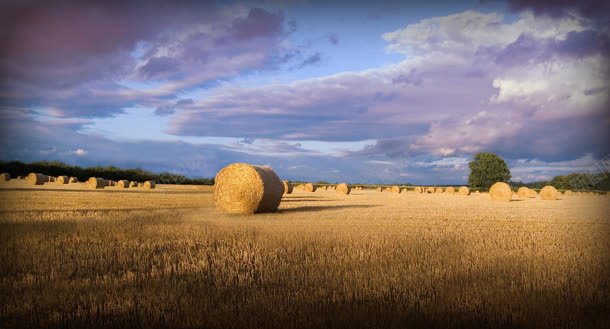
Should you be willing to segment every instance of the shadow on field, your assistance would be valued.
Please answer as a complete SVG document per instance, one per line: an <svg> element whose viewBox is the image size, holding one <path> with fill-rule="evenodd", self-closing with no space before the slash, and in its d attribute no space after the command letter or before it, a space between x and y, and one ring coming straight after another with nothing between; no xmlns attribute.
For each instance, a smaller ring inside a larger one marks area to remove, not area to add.
<svg viewBox="0 0 610 329"><path fill-rule="evenodd" d="M281 202L311 202L332 201L339 201L335 199L311 198L291 198L289 199L282 199Z"/></svg>
<svg viewBox="0 0 610 329"><path fill-rule="evenodd" d="M378 207L375 205L338 205L334 206L330 205L328 206L305 206L287 209L283 209L278 212L283 213L306 212L311 212L328 210L349 209L361 208L365 208Z"/></svg>

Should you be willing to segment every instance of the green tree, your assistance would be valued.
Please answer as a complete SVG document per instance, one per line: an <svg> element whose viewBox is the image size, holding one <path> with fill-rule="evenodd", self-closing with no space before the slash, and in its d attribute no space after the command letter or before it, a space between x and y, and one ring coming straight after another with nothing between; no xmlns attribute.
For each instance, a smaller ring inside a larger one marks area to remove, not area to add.
<svg viewBox="0 0 610 329"><path fill-rule="evenodd" d="M468 164L471 171L468 180L468 182L471 188L488 188L496 182L508 182L511 177L510 171L505 161L497 155L493 153L479 153L474 156L472 161Z"/></svg>

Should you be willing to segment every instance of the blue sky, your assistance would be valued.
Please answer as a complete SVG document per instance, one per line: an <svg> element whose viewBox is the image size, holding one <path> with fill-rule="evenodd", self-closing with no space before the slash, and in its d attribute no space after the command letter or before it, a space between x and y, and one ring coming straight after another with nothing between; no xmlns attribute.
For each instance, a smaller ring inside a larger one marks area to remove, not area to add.
<svg viewBox="0 0 610 329"><path fill-rule="evenodd" d="M589 169L610 152L607 142L610 123L608 111L607 55L610 49L608 22L601 14L608 5L592 1L562 2L518 1L473 1L379 2L368 4L332 1L271 1L204 4L200 2L88 2L24 3L8 1L2 4L2 39L7 46L0 59L4 75L0 97L2 136L1 159L26 161L57 160L80 165L115 165L209 177L231 162L245 162L270 165L285 179L382 183L465 184L469 160L475 152L495 152L507 159L515 180L532 181Z"/></svg>

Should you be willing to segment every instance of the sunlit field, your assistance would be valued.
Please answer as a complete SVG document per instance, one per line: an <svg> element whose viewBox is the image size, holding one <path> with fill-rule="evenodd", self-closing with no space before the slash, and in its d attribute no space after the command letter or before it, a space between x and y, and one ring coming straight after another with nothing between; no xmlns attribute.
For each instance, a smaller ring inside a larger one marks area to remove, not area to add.
<svg viewBox="0 0 610 329"><path fill-rule="evenodd" d="M156 190L87 190L79 186L69 188L46 185L36 189L10 182L0 187L0 323L2 328L141 328L164 327L189 328L464 328L607 328L610 323L610 199L606 196L562 196L560 201L544 201L538 198L518 199L506 203L492 202L486 193L466 195L390 193L365 190L346 195L321 190L311 193L299 190L284 196L278 213L249 216L228 216L215 211L211 187L159 185Z"/></svg>

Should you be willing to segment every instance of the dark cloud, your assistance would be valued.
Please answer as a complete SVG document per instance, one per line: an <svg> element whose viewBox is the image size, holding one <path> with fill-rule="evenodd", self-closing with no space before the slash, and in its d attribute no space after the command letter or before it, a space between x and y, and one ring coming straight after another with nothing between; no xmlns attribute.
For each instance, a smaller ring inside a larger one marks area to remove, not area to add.
<svg viewBox="0 0 610 329"><path fill-rule="evenodd" d="M336 33L332 33L328 35L328 40L331 44L336 45L340 44L339 43L339 39L337 34Z"/></svg>
<svg viewBox="0 0 610 329"><path fill-rule="evenodd" d="M568 15L574 10L586 17L597 20L605 24L609 23L610 2L601 0L509 0L512 9L516 11L531 10L538 15L547 15L553 17L559 17Z"/></svg>
<svg viewBox="0 0 610 329"><path fill-rule="evenodd" d="M146 78L163 78L168 76L177 72L179 67L179 63L176 58L164 57L153 57L148 60L146 64L142 66L138 69L139 74L140 74Z"/></svg>
<svg viewBox="0 0 610 329"><path fill-rule="evenodd" d="M315 65L319 64L322 60L322 55L318 52L304 59L298 66L300 68L311 65Z"/></svg>
<svg viewBox="0 0 610 329"><path fill-rule="evenodd" d="M246 18L236 18L233 23L232 30L232 34L239 40L244 40L259 37L266 37L270 35L279 34L282 29L283 19L283 14L276 14L270 13L263 9L259 8L252 8L249 12Z"/></svg>
<svg viewBox="0 0 610 329"><path fill-rule="evenodd" d="M182 107L186 105L191 105L194 103L192 99L182 99L173 104L165 104L158 107L157 108L154 113L159 116L167 116L175 113L177 108L178 108Z"/></svg>

